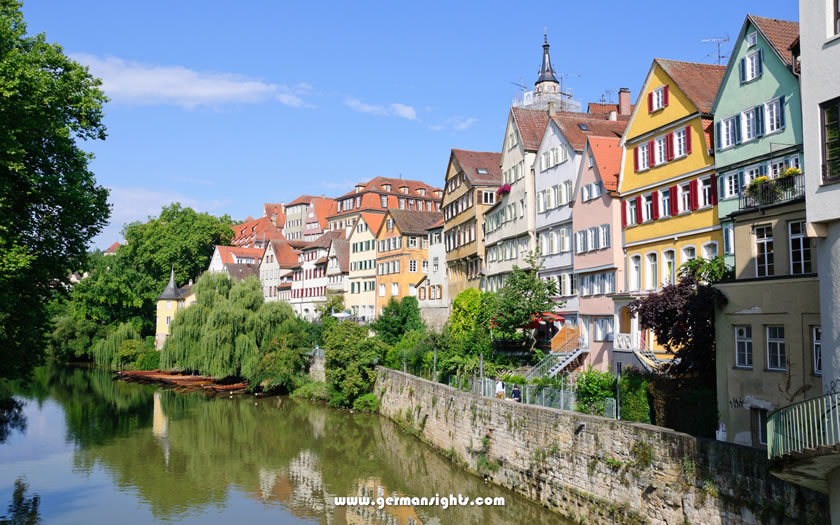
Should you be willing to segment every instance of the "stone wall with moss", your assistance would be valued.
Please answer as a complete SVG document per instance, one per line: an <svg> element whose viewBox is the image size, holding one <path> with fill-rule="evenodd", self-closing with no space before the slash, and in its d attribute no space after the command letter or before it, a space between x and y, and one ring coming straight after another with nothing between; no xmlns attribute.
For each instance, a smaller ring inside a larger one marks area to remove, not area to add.
<svg viewBox="0 0 840 525"><path fill-rule="evenodd" d="M765 524L828 525L828 501L824 495L783 482L769 474L765 451L704 439L645 424L621 422L599 417L481 397L380 366L374 393L381 398L380 412L463 467L499 485L505 486L581 524Z"/></svg>

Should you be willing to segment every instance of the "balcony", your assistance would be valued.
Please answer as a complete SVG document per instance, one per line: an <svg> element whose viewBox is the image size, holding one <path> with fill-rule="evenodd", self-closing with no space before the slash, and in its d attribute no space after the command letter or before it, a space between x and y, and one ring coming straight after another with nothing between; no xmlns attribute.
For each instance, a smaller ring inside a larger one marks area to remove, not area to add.
<svg viewBox="0 0 840 525"><path fill-rule="evenodd" d="M834 159L822 164L822 184L830 184L840 182L840 159Z"/></svg>
<svg viewBox="0 0 840 525"><path fill-rule="evenodd" d="M828 492L828 476L831 471L840 466L840 393L832 393L790 405L771 413L767 420L767 449L772 473L780 478L824 493Z"/></svg>
<svg viewBox="0 0 840 525"><path fill-rule="evenodd" d="M785 177L779 177L775 179L767 179L763 182L753 181L742 193L739 199L739 209L744 210L781 203L804 197L805 195L805 175L801 173L796 175ZM837 177L840 179L840 172Z"/></svg>
<svg viewBox="0 0 840 525"><path fill-rule="evenodd" d="M640 333L634 337L632 334L624 333L617 333L614 338L613 349L620 351L628 351L633 353L647 370L651 371L659 368L662 362L651 349L649 344L643 340Z"/></svg>

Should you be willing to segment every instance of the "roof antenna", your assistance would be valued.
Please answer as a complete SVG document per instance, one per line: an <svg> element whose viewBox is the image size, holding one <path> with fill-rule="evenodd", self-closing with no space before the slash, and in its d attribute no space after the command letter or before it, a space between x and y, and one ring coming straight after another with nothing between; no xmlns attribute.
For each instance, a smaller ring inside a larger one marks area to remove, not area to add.
<svg viewBox="0 0 840 525"><path fill-rule="evenodd" d="M721 65L723 58L728 58L728 55L723 55L721 52L721 46L726 44L730 41L728 34L724 37L703 39L700 41L703 43L711 43L716 44L717 48L717 64ZM707 55L709 57L714 57L714 52Z"/></svg>

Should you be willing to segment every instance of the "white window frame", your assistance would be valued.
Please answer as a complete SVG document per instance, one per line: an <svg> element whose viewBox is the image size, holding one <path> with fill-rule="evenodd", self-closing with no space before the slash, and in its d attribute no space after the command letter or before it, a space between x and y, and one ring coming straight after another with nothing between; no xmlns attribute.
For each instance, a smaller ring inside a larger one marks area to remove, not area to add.
<svg viewBox="0 0 840 525"><path fill-rule="evenodd" d="M813 269L813 255L810 241L806 234L805 221L801 221L792 221L788 223L789 253L789 267L791 275L800 275L810 273L805 271L805 262L806 264L805 254L809 255L807 261L812 271ZM794 246L794 241L799 241L800 245L798 249L801 253L799 265L801 271L795 271L795 264L793 260ZM795 234L793 233L792 228L795 224L801 225L800 232Z"/></svg>
<svg viewBox="0 0 840 525"><path fill-rule="evenodd" d="M821 333L821 326L817 325L811 327L811 341L813 361L813 369L815 375L822 375L822 356Z"/></svg>
<svg viewBox="0 0 840 525"><path fill-rule="evenodd" d="M754 47L757 43L757 33L758 32L754 31L747 35L747 43L748 47Z"/></svg>
<svg viewBox="0 0 840 525"><path fill-rule="evenodd" d="M781 105L781 97L769 101L764 104L764 112L765 110L764 120L765 136L773 133L780 132L783 128L782 126L781 113L784 109Z"/></svg>
<svg viewBox="0 0 840 525"><path fill-rule="evenodd" d="M753 343L751 325L733 325L735 333L735 364L736 368L753 369ZM741 353L741 344L745 350ZM743 334L739 332L743 330Z"/></svg>
<svg viewBox="0 0 840 525"><path fill-rule="evenodd" d="M664 85L653 90L653 100L652 111L656 111L665 107L664 104Z"/></svg>
<svg viewBox="0 0 840 525"><path fill-rule="evenodd" d="M694 244L690 244L682 247L680 251L681 253L681 261L680 266L691 260L697 259L697 249ZM687 255L687 250L691 248L694 252L694 256L690 258Z"/></svg>
<svg viewBox="0 0 840 525"><path fill-rule="evenodd" d="M765 327L766 341L767 370L786 370L786 349L785 342L784 325L768 325ZM771 366L771 348L775 348L775 360L777 361L776 366ZM781 338L778 337L778 332L776 337L771 337L771 329L781 329Z"/></svg>
<svg viewBox="0 0 840 525"><path fill-rule="evenodd" d="M760 75L760 67L759 62L761 57L758 49L745 55L744 66L744 81L749 82L759 77Z"/></svg>
<svg viewBox="0 0 840 525"><path fill-rule="evenodd" d="M655 154L654 156L655 166L658 166L667 162L667 143L668 137L666 136L655 137Z"/></svg>
<svg viewBox="0 0 840 525"><path fill-rule="evenodd" d="M674 131L673 138L674 159L682 157L687 155L687 151L686 132L685 128Z"/></svg>
<svg viewBox="0 0 840 525"><path fill-rule="evenodd" d="M630 261L628 275L628 289L631 291L641 291L642 279L641 281L642 265L642 256L639 254L635 254L629 257Z"/></svg>
<svg viewBox="0 0 840 525"><path fill-rule="evenodd" d="M775 275L775 260L773 230L772 225L765 224L754 227L753 231L755 251L755 272L756 277L766 277ZM773 245L769 248L764 246L765 261L763 266L759 266L759 253L761 245ZM769 231L769 237L759 238L757 234L759 229ZM769 256L773 256L773 261L769 263ZM763 267L763 271L758 270Z"/></svg>
<svg viewBox="0 0 840 525"><path fill-rule="evenodd" d="M737 124L735 116L731 116L720 121L720 137L721 142L720 149L722 150L736 146L736 128Z"/></svg>
<svg viewBox="0 0 840 525"><path fill-rule="evenodd" d="M719 246L717 241L709 241L711 242L704 243L701 247L701 256L703 259L710 260L713 258L718 256L719 252ZM707 257L707 249L710 247L714 247L714 255L711 257Z"/></svg>
<svg viewBox="0 0 840 525"><path fill-rule="evenodd" d="M644 280L645 290L654 290L658 288L659 268L659 262L658 253L654 251L650 251L645 254L644 261Z"/></svg>
<svg viewBox="0 0 840 525"><path fill-rule="evenodd" d="M734 255L734 223L730 222L727 222L722 225L722 234L724 247L723 251L724 255Z"/></svg>
<svg viewBox="0 0 840 525"><path fill-rule="evenodd" d="M676 280L677 268L676 251L672 249L663 250L662 279L663 284L675 284ZM670 270L668 268L668 263L671 262L672 266ZM671 255L670 262L668 255Z"/></svg>
<svg viewBox="0 0 840 525"><path fill-rule="evenodd" d="M645 143L637 146L638 156L638 161L639 167L638 171L646 170L650 168L649 161L649 143Z"/></svg>
<svg viewBox="0 0 840 525"><path fill-rule="evenodd" d="M652 194L647 194L642 196L643 212L643 222L648 222L653 220L653 198Z"/></svg>
<svg viewBox="0 0 840 525"><path fill-rule="evenodd" d="M690 183L686 183L678 186L678 200L679 208L678 213L687 213L691 211L690 203L691 199L690 200L691 187Z"/></svg>
<svg viewBox="0 0 840 525"><path fill-rule="evenodd" d="M749 110L742 112L740 120L742 125L742 143L757 139L757 124L756 113L753 107Z"/></svg>

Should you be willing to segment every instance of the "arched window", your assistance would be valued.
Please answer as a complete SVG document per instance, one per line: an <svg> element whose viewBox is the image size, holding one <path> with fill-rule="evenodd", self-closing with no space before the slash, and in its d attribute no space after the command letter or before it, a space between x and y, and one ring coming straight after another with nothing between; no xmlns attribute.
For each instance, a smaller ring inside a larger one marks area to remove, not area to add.
<svg viewBox="0 0 840 525"><path fill-rule="evenodd" d="M645 255L645 288L649 290L656 289L658 286L658 258L657 253L652 252Z"/></svg>
<svg viewBox="0 0 840 525"><path fill-rule="evenodd" d="M662 280L664 285L675 284L676 280L676 255L674 250L667 250L663 252L663 270Z"/></svg>
<svg viewBox="0 0 840 525"><path fill-rule="evenodd" d="M695 259L697 255L696 252L696 248L693 244L688 246L685 246L682 250L682 257L681 264L685 264L687 262Z"/></svg>
<svg viewBox="0 0 840 525"><path fill-rule="evenodd" d="M629 279L629 287L630 291L639 291L641 288L641 255L635 255L630 258Z"/></svg>
<svg viewBox="0 0 840 525"><path fill-rule="evenodd" d="M708 243L707 243L702 246L702 257L705 259L710 260L718 255L718 243L713 241Z"/></svg>

